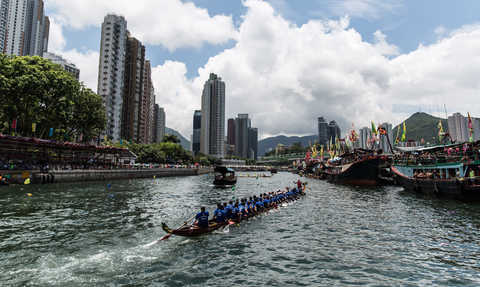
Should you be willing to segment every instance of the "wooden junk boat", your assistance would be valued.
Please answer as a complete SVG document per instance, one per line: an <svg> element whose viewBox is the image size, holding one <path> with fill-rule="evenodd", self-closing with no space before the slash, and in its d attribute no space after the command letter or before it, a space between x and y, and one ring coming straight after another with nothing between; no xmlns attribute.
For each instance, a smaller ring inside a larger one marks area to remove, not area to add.
<svg viewBox="0 0 480 287"><path fill-rule="evenodd" d="M398 182L406 191L438 197L476 201L480 201L480 140L472 144L466 143L461 143L438 146L426 147L420 147L417 149L412 149L397 158L391 168L394 174L394 181ZM468 151L463 151L464 145L468 145Z"/></svg>
<svg viewBox="0 0 480 287"><path fill-rule="evenodd" d="M236 184L237 180L234 170L225 166L221 165L222 166L217 166L214 168L215 176L213 183L215 185L225 186L226 185L232 185Z"/></svg>
<svg viewBox="0 0 480 287"><path fill-rule="evenodd" d="M165 232L169 234L165 237L168 237L173 234L174 235L189 237L193 237L197 236L217 230L225 226L232 224L238 223L242 221L255 216L263 212L257 212L257 213L249 215L247 217L239 219L231 220L221 223L216 223L214 219L209 219L209 226L206 228L201 228L197 226L184 226L187 222L193 219L196 215L189 219L182 225L176 229L171 229L167 226L165 222L162 222L162 227ZM304 191L298 193L296 200L300 198L305 195ZM269 210L279 207L278 206L268 208L266 212Z"/></svg>
<svg viewBox="0 0 480 287"><path fill-rule="evenodd" d="M331 162L329 167L326 171L326 179L330 182L350 185L365 186L375 186L380 185L380 167L385 164L387 157L379 153L370 150L356 149L351 152L343 155Z"/></svg>

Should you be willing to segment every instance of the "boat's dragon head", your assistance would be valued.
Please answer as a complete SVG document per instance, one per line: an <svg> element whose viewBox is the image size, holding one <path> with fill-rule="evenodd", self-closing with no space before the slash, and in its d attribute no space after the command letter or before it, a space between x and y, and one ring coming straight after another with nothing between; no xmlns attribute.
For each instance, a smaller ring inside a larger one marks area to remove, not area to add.
<svg viewBox="0 0 480 287"><path fill-rule="evenodd" d="M173 230L168 227L165 222L161 222L163 230L167 233L172 234L173 232Z"/></svg>

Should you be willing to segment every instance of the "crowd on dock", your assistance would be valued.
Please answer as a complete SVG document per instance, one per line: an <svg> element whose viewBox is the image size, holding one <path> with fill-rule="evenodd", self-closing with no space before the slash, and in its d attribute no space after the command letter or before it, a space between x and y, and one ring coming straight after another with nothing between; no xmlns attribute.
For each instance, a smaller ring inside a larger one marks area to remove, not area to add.
<svg viewBox="0 0 480 287"><path fill-rule="evenodd" d="M36 161L22 160L10 160L0 159L0 170L37 170L47 172L50 170L99 170L130 169L134 170L141 169L166 168L206 168L198 165L166 164L118 164L101 161L73 162L69 163L67 162L43 160Z"/></svg>

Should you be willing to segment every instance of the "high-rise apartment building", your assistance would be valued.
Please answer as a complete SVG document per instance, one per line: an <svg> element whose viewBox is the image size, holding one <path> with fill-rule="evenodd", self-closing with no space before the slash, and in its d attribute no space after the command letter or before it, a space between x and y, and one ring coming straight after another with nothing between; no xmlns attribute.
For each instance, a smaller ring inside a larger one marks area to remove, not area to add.
<svg viewBox="0 0 480 287"><path fill-rule="evenodd" d="M145 48L140 41L133 37L128 37L125 56L124 88L123 95L123 109L121 130L122 132L122 138L138 143L143 143L142 138L143 140L142 128L145 124L142 117L143 99L144 94L143 89L145 54Z"/></svg>
<svg viewBox="0 0 480 287"><path fill-rule="evenodd" d="M328 140L334 142L336 141L336 137L341 138L341 131L337 123L333 120L331 120L328 126L329 136Z"/></svg>
<svg viewBox="0 0 480 287"><path fill-rule="evenodd" d="M250 142L249 137L249 131L251 127L251 122L247 114L238 114L238 116L235 120L235 156L239 157L248 158L249 156L249 146Z"/></svg>
<svg viewBox="0 0 480 287"><path fill-rule="evenodd" d="M143 91L142 102L143 102L142 106L141 117L142 118L141 125L142 134L141 135L141 143L153 143L154 129L155 125L154 120L155 98L153 82L151 76L151 64L149 60L146 60L144 64Z"/></svg>
<svg viewBox="0 0 480 287"><path fill-rule="evenodd" d="M470 131L468 127L468 117L464 117L461 113L454 113L453 115L448 117L448 126L450 135L452 139L458 142L466 142L470 140ZM473 137L474 140L480 140L480 128L478 124L476 119L472 118L473 124L473 128L474 132Z"/></svg>
<svg viewBox="0 0 480 287"><path fill-rule="evenodd" d="M4 53L5 46L5 42L6 30L8 17L9 5L9 1L11 0L0 0L0 52Z"/></svg>
<svg viewBox="0 0 480 287"><path fill-rule="evenodd" d="M318 136L319 140L318 141L320 145L326 145L329 140L329 133L328 124L324 117L319 117L318 120Z"/></svg>
<svg viewBox="0 0 480 287"><path fill-rule="evenodd" d="M191 142L192 148L192 153L195 157L200 152L200 148L201 128L201 113L203 113L199 110L195 110L193 117L193 127L192 144Z"/></svg>
<svg viewBox="0 0 480 287"><path fill-rule="evenodd" d="M42 56L48 50L48 41L50 25L49 18L44 13L44 4L43 0L2 0L1 8L0 31L0 49L3 53L11 55L15 54L19 56L34 55Z"/></svg>
<svg viewBox="0 0 480 287"><path fill-rule="evenodd" d="M79 79L80 69L75 66L76 65L72 63L63 58L61 55L49 52L45 52L43 56L45 59L49 59L50 60L54 63L62 65L62 66L65 70L69 72L79 81Z"/></svg>
<svg viewBox="0 0 480 287"><path fill-rule="evenodd" d="M227 120L227 144L230 145L235 145L235 119L231 118Z"/></svg>
<svg viewBox="0 0 480 287"><path fill-rule="evenodd" d="M208 80L205 82L202 94L201 115L201 130L200 151L207 155L210 155L219 158L223 158L225 153L224 150L225 124L225 83L216 74L211 73Z"/></svg>
<svg viewBox="0 0 480 287"><path fill-rule="evenodd" d="M165 135L166 116L163 107L159 107L159 105L155 103L154 116L155 121L154 128L154 142L156 143L160 143L163 139Z"/></svg>
<svg viewBox="0 0 480 287"><path fill-rule="evenodd" d="M108 14L104 19L101 31L100 57L99 64L98 87L97 92L103 98L103 102L106 109L107 123L107 127L105 133L100 136L102 141L106 135L108 139L118 140L122 139L121 132L123 105L123 96L126 46L127 34L127 22L123 16L114 14Z"/></svg>
<svg viewBox="0 0 480 287"><path fill-rule="evenodd" d="M258 128L253 128L252 126L249 131L249 154L248 158L253 159L256 161L258 160Z"/></svg>

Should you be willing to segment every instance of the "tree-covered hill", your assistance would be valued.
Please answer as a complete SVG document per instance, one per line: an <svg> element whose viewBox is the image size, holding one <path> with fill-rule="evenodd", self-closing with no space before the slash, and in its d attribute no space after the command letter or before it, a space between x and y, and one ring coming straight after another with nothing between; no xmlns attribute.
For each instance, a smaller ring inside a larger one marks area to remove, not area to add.
<svg viewBox="0 0 480 287"><path fill-rule="evenodd" d="M438 127L440 120L442 124L444 133L449 131L448 124L448 120L443 118L435 117L426 113L417 112L405 120L406 130L406 140L412 139L417 142L421 142L422 138L426 142L431 142L438 140ZM395 142L396 137L397 133L397 129L400 128L399 134L401 139L401 137L403 130L403 122L393 129L393 135L394 137L393 142Z"/></svg>

